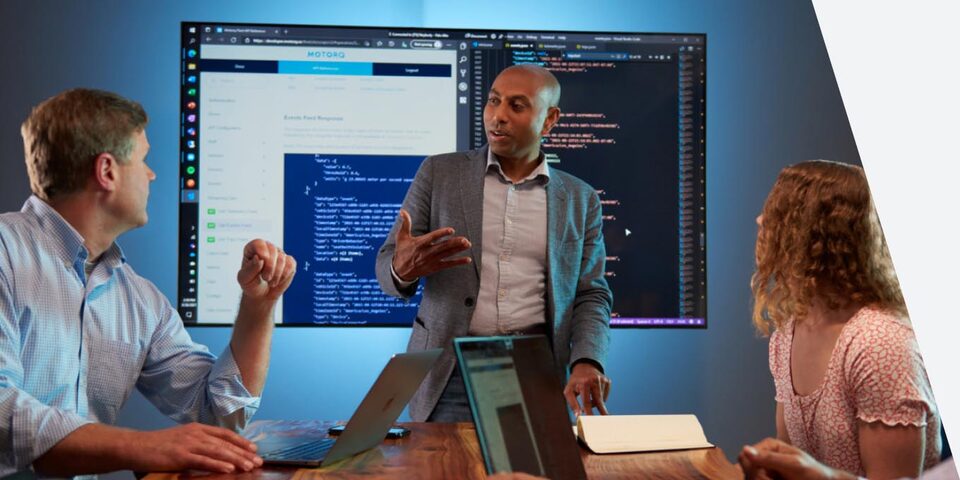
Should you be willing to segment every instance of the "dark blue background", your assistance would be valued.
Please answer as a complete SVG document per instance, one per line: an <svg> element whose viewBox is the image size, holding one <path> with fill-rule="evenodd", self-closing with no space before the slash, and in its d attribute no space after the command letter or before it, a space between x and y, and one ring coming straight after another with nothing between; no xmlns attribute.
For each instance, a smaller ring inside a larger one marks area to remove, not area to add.
<svg viewBox="0 0 960 480"><path fill-rule="evenodd" d="M334 232L337 238L316 237L316 215L321 213L332 228L357 232L356 225L350 225L342 216L343 208L330 209L332 203L374 205L379 217L390 216L389 222L382 218L365 222L368 228L373 224L389 228L424 156L316 154L285 154L284 159L284 250L298 260L299 274L283 297L283 323L288 324L355 324L411 327L420 299L419 294L407 302L385 296L376 282L375 265L377 253L386 236L386 232L363 232L366 239L347 250L360 255L341 255L334 241L348 239L345 232ZM349 301L345 296L357 297L357 289L346 290L345 281L368 287L360 297ZM337 283L336 300L317 301L318 296L331 297L330 283ZM367 313L347 312L347 309L363 310Z"/></svg>

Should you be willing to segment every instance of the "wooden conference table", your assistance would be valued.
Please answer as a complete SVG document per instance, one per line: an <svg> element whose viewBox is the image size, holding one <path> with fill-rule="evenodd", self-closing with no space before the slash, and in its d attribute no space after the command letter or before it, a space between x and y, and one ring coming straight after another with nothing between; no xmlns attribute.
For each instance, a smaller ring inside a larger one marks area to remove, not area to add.
<svg viewBox="0 0 960 480"><path fill-rule="evenodd" d="M333 478L466 479L484 479L486 474L473 423L404 423L412 431L409 437L396 440L386 440L377 447L330 466L314 469L281 468L269 466L241 474L157 473L147 475L146 480L178 480L196 477L205 480L245 479L280 480L284 479L305 480ZM589 479L738 479L743 477L740 469L731 464L719 448L664 452L596 455L581 447L581 454ZM258 435L270 433L295 432L325 437L327 428L336 423L315 421L256 421L251 424L243 434L256 441Z"/></svg>

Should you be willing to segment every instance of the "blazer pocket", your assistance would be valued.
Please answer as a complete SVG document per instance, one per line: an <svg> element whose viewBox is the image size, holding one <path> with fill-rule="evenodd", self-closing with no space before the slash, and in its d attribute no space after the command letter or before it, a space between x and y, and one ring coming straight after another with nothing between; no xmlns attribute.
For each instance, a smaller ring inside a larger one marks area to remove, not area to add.
<svg viewBox="0 0 960 480"><path fill-rule="evenodd" d="M414 321L410 338L407 349L409 351L421 351L428 348L429 332L424 321L418 316L416 316Z"/></svg>
<svg viewBox="0 0 960 480"><path fill-rule="evenodd" d="M574 257L578 259L583 255L583 239L582 237L570 239L569 237L565 241L561 242L558 247L558 253L564 257Z"/></svg>
<svg viewBox="0 0 960 480"><path fill-rule="evenodd" d="M562 278L566 278L566 275L572 274L579 271L583 255L583 247L582 238L562 242L558 247L553 259L554 265L560 269L559 271L563 273Z"/></svg>

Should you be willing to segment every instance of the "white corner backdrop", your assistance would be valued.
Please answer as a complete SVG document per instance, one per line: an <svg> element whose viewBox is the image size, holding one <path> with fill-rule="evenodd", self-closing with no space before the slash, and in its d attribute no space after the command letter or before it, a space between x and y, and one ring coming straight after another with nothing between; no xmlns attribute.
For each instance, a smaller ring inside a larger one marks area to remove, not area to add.
<svg viewBox="0 0 960 480"><path fill-rule="evenodd" d="M958 245L958 182L960 178L960 159L956 144L960 135L960 78L960 63L956 59L960 2L942 1L887 2L812 0L862 162L868 178L937 401L951 445L960 445L960 361L960 321L957 302L960 297L960 249Z"/></svg>

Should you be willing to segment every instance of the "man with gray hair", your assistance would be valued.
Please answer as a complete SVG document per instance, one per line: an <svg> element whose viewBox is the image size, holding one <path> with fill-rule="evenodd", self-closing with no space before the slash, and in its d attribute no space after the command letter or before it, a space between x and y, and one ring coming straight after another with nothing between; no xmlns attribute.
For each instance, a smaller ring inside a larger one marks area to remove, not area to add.
<svg viewBox="0 0 960 480"><path fill-rule="evenodd" d="M582 180L548 166L539 144L560 118L560 84L551 72L535 65L515 65L502 71L491 86L483 115L488 145L476 150L428 157L423 162L407 194L398 218L378 254L376 272L383 292L406 299L414 295L421 277L424 281L423 299L414 322L407 351L443 347L444 353L410 403L410 414L414 421L468 421L472 418L452 351L453 337L544 333L551 342L560 377L569 376L564 393L574 414L606 413L605 403L612 382L602 372L609 341L609 321L613 298L605 278L605 249L602 232L601 206L597 192Z"/></svg>
<svg viewBox="0 0 960 480"><path fill-rule="evenodd" d="M135 273L115 241L121 233L146 224L149 184L157 177L145 162L149 147L145 131L148 117L140 105L110 92L75 88L38 104L21 128L32 193L20 212L0 214L0 476L31 470L42 475L70 476L124 469L146 471L198 469L219 472L248 471L262 464L253 444L233 432L242 428L257 408L267 372L275 304L294 278L296 262L271 243L257 239L246 244L237 279L243 292L231 341L219 359L190 339L176 310L153 284ZM148 432L115 427L116 416L134 387L169 417L188 425Z"/></svg>

